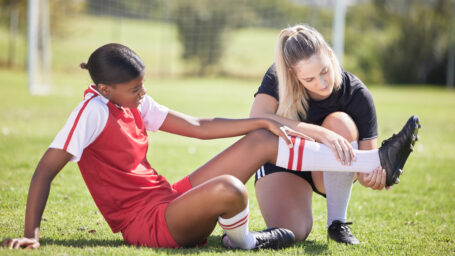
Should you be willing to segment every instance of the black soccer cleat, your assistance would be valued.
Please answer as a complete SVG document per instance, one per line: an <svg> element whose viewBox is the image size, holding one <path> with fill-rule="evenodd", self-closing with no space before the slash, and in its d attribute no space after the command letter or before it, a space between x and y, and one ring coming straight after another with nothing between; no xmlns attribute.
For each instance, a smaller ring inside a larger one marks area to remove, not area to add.
<svg viewBox="0 0 455 256"><path fill-rule="evenodd" d="M419 122L419 118L415 115L411 116L400 132L397 134L395 134L390 138L383 141L381 146L379 149L379 154L381 166L386 170L386 186L391 186L399 183L399 176L402 174L405 163L410 154L413 150L413 146L418 139L418 131L421 126Z"/></svg>
<svg viewBox="0 0 455 256"><path fill-rule="evenodd" d="M255 249L279 249L288 247L292 245L295 241L295 237L293 232L287 229L283 228L270 228L259 232L252 232L256 239L256 245Z"/></svg>
<svg viewBox="0 0 455 256"><path fill-rule="evenodd" d="M336 220L332 222L332 223L328 228L328 239L330 239L336 242L341 243L353 245L359 244L359 242L357 238L352 234L348 225L352 225L352 222L348 222L344 223L338 220Z"/></svg>
<svg viewBox="0 0 455 256"><path fill-rule="evenodd" d="M288 247L292 245L295 241L295 237L293 232L287 229L283 228L269 228L262 231L257 232L253 231L250 231L256 239L256 245L253 249L255 250L260 249L273 249L275 250ZM231 249L238 249L232 245L229 239L225 233L221 239L222 244L224 248Z"/></svg>

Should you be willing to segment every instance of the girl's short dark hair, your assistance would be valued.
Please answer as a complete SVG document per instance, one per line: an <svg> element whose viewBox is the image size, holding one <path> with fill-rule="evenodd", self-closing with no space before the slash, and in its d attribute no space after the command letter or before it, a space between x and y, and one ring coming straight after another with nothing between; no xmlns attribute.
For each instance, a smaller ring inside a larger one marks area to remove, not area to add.
<svg viewBox="0 0 455 256"><path fill-rule="evenodd" d="M123 45L114 43L110 43L102 46L95 50L90 56L87 63L81 63L81 68L88 69L90 76L95 84L103 83L104 84L109 85L127 82L132 80L144 74L145 65L140 57L133 51L129 48Z"/></svg>

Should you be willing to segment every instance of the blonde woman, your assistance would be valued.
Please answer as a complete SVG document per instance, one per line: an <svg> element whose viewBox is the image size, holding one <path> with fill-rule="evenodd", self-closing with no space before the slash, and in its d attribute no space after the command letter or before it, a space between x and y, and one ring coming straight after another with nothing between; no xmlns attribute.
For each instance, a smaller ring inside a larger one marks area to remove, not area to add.
<svg viewBox="0 0 455 256"><path fill-rule="evenodd" d="M269 68L255 97L250 116L270 118L307 135L328 146L342 164L350 165L355 159L354 149L368 150L377 149L377 122L374 103L370 93L363 83L355 76L343 70L332 50L319 32L313 28L305 25L298 25L281 30L275 53L275 64ZM284 227L293 231L297 240L305 240L312 228L312 191L327 197L328 237L338 242L349 244L358 244L359 242L352 234L348 226L351 222L346 222L347 208L353 183L356 177L355 173L315 172L293 172L267 163L256 172L256 193L266 224L270 227ZM361 184L372 189L382 190L386 185L386 171L380 167L369 173L360 173L357 177Z"/></svg>

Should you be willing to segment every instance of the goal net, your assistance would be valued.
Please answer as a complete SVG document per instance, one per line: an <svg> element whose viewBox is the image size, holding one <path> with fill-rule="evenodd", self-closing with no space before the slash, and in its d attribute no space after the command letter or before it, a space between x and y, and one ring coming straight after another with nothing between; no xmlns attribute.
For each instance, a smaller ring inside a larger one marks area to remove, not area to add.
<svg viewBox="0 0 455 256"><path fill-rule="evenodd" d="M73 0L69 1L53 0L29 0L26 8L28 29L27 42L28 53L27 60L30 92L34 94L47 94L51 89L51 72L71 72L76 69L79 63L86 60L91 52L102 44L113 42L125 44L138 53L145 61L148 75L155 77L206 76L222 76L260 79L273 61L275 45L280 29L296 24L303 23L316 27L325 37L328 42L332 42L332 32L335 1L329 0L318 1L314 0L169 0Z"/></svg>

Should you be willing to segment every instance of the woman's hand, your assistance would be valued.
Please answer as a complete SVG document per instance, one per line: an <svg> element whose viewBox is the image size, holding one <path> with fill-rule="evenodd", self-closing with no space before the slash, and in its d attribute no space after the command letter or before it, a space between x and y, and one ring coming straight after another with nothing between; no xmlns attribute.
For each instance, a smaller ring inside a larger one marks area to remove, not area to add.
<svg viewBox="0 0 455 256"><path fill-rule="evenodd" d="M298 132L294 130L275 121L269 119L268 122L268 130L280 137L286 142L289 147L290 148L294 147L293 146L292 142L289 136L293 136L302 138L306 140L312 141L316 141L314 139L302 133Z"/></svg>
<svg viewBox="0 0 455 256"><path fill-rule="evenodd" d="M369 173L359 173L358 178L359 183L366 187L369 187L374 190L381 190L385 187L386 179L386 171L380 166L376 168L376 169Z"/></svg>
<svg viewBox="0 0 455 256"><path fill-rule="evenodd" d="M38 249L40 246L40 244L38 240L34 238L29 238L24 237L20 238L10 239L9 238L4 240L2 244L2 245L5 248L16 249L24 248L22 249Z"/></svg>
<svg viewBox="0 0 455 256"><path fill-rule="evenodd" d="M350 165L352 161L355 161L355 153L352 146L350 142L340 135L334 132L327 130L323 136L318 140L322 143L329 147L334 154L337 160L343 165Z"/></svg>

